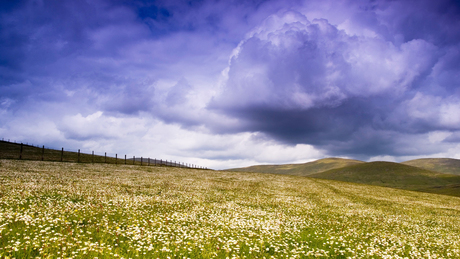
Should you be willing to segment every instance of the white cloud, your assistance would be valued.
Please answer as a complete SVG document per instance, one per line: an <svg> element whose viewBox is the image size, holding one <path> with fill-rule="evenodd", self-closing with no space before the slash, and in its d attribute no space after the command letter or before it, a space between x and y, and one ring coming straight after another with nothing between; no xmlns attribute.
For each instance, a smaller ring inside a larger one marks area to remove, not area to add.
<svg viewBox="0 0 460 259"><path fill-rule="evenodd" d="M444 97L417 92L413 98L403 103L402 102L402 107L407 113L409 119L417 119L422 121L426 124L438 128L445 128L453 130L457 130L460 129L460 101L457 97L453 96Z"/></svg>
<svg viewBox="0 0 460 259"><path fill-rule="evenodd" d="M83 116L79 113L75 115L68 115L64 116L59 126L60 131L69 139L82 140L95 138L108 139L119 139L127 136L131 134L136 135L141 134L146 131L145 121L140 118L134 117L124 117L105 116L102 111L98 111L87 116Z"/></svg>
<svg viewBox="0 0 460 259"><path fill-rule="evenodd" d="M385 155L381 155L383 156L375 156L370 158L369 161L369 162L378 161L384 161L393 162L397 162L396 158L393 156Z"/></svg>
<svg viewBox="0 0 460 259"><path fill-rule="evenodd" d="M396 46L382 38L374 37L349 35L323 19L316 19L311 22L299 12L289 11L273 15L266 19L263 24L255 29L240 43L231 56L229 66L224 74L227 78L226 85L216 102L225 106L262 106L280 109L307 109L317 106L331 105L336 106L345 99L355 96L366 97L386 93L401 94L410 87L413 81L433 64L433 54L435 47L423 40L415 40Z"/></svg>

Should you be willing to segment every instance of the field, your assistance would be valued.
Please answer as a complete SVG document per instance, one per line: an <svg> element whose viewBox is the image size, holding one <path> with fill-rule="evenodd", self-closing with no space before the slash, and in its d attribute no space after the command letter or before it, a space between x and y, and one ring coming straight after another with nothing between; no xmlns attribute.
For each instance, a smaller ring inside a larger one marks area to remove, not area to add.
<svg viewBox="0 0 460 259"><path fill-rule="evenodd" d="M105 164L59 163L55 162L0 160L0 258L7 258L143 258L391 258L460 258L460 198L455 197L304 177L269 174L185 169L179 168Z"/></svg>

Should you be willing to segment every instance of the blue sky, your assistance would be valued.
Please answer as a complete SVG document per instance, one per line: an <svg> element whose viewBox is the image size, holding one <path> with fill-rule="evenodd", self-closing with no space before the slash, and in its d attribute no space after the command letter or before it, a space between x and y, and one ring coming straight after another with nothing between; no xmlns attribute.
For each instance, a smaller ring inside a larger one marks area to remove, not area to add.
<svg viewBox="0 0 460 259"><path fill-rule="evenodd" d="M331 0L291 1L121 1L26 1L3 1L0 6L0 137L57 148L80 149L84 152L96 151L175 160L219 169L257 164L298 163L333 156L351 158L367 161L377 160L400 161L423 157L443 157L460 158L460 3L456 1L407 0L403 1Z"/></svg>

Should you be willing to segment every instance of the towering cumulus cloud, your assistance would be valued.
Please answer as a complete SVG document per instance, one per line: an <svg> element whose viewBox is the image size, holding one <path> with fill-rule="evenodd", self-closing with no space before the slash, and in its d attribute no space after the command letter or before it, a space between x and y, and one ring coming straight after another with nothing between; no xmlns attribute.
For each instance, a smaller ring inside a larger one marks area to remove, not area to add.
<svg viewBox="0 0 460 259"><path fill-rule="evenodd" d="M248 34L235 50L224 73L226 78L221 93L210 103L209 107L240 119L245 130L262 132L282 142L312 144L334 155L351 155L363 158L380 155L414 155L426 152L439 152L445 145L427 145L427 136L435 131L445 131L444 137L455 133L460 127L460 106L458 76L452 75L453 71L460 72L457 64L453 63L459 52L420 37L402 41L403 34L389 37L367 27L365 33L354 33L347 24L333 25L326 19L309 19L301 13L293 11L283 11L268 18L258 27ZM414 142L408 148L408 142Z"/></svg>

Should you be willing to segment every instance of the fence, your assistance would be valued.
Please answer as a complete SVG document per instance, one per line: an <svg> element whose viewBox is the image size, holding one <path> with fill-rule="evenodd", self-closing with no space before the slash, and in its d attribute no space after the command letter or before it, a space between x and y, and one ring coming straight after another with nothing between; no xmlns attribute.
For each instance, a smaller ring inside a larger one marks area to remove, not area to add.
<svg viewBox="0 0 460 259"><path fill-rule="evenodd" d="M60 150L45 148L45 146L37 146L27 143L26 144L7 141L3 139L0 142L0 159L38 160L45 161L70 162L83 163L96 163L119 164L131 165L150 166L166 166L195 169L208 169L208 168L186 163L177 162L177 161L159 159L147 157L127 157L127 155L120 157L115 153L115 157L107 155L106 151L103 156L95 154L93 150L91 154L80 152L80 148L78 151L67 151L63 148Z"/></svg>

